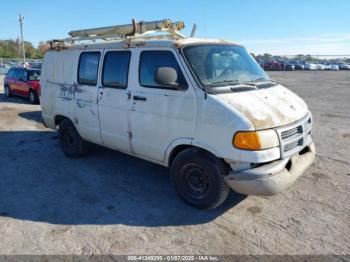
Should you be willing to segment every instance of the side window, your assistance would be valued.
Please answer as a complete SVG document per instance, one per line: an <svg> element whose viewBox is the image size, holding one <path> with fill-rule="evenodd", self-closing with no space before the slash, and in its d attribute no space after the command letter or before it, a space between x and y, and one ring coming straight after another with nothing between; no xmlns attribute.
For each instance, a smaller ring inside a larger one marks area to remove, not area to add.
<svg viewBox="0 0 350 262"><path fill-rule="evenodd" d="M16 75L16 79L20 81L27 81L27 74L25 70L18 70Z"/></svg>
<svg viewBox="0 0 350 262"><path fill-rule="evenodd" d="M104 60L103 68L102 81L102 85L105 87L116 88L120 88L124 89L127 88L128 75L131 52L127 51L111 51L106 53Z"/></svg>
<svg viewBox="0 0 350 262"><path fill-rule="evenodd" d="M96 86L97 82L98 68L99 67L100 53L98 52L85 52L80 55L78 70L78 83L82 85L89 85Z"/></svg>
<svg viewBox="0 0 350 262"><path fill-rule="evenodd" d="M170 67L176 70L178 77L176 81L178 85L182 87L182 89L187 89L188 86L179 66L173 53L169 51L143 51L140 59L139 78L140 84L145 87L154 88L165 88L158 85L155 80L156 73L158 68L165 67Z"/></svg>
<svg viewBox="0 0 350 262"><path fill-rule="evenodd" d="M14 77L17 81L19 74L20 70L16 69L13 71L13 79Z"/></svg>
<svg viewBox="0 0 350 262"><path fill-rule="evenodd" d="M15 76L15 71L12 69L10 69L7 74L8 77L14 78Z"/></svg>

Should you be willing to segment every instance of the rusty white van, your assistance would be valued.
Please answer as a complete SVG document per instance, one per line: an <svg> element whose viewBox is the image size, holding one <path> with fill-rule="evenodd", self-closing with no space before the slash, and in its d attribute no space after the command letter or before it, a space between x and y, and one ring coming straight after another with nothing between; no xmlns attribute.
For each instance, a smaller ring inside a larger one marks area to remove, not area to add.
<svg viewBox="0 0 350 262"><path fill-rule="evenodd" d="M315 160L315 149L311 138L312 116L305 102L298 96L269 77L249 54L243 46L228 41L185 37L179 32L184 26L183 22L173 23L168 19L154 22L144 22L127 25L72 31L69 39L50 41L51 49L46 53L41 74L41 103L43 119L46 126L58 131L59 143L65 155L74 158L83 156L88 152L90 143L105 146L170 168L171 177L180 196L189 204L199 208L215 208L227 198L231 188L237 192L250 195L270 195L288 189Z"/></svg>

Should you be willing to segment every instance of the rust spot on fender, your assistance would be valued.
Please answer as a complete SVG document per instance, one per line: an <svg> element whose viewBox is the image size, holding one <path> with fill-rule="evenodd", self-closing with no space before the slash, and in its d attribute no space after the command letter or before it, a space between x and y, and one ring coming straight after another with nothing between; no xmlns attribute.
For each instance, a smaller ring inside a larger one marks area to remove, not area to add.
<svg viewBox="0 0 350 262"><path fill-rule="evenodd" d="M284 87L274 87L264 90L257 90L242 93L242 92L218 95L219 99L231 106L250 120L256 129L262 129L271 128L284 125L289 124L298 120L305 116L308 113L304 103L296 95L291 92L287 92Z"/></svg>

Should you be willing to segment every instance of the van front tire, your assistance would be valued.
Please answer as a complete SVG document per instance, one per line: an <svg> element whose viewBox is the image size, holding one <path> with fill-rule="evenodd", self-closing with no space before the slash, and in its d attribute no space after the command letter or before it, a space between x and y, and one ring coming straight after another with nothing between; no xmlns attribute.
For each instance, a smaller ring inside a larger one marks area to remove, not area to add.
<svg viewBox="0 0 350 262"><path fill-rule="evenodd" d="M224 180L224 177L227 173L227 168L221 160L210 154L195 148L190 148L179 153L175 158L171 166L171 177L178 193L182 199L189 204L195 207L203 209L214 209L224 202L229 195L230 189Z"/></svg>
<svg viewBox="0 0 350 262"><path fill-rule="evenodd" d="M82 138L81 137L77 131L74 125L70 120L66 119L64 119L59 123L58 134L59 143L61 148L63 152L67 157L74 158L78 158L83 156L87 154L89 150L88 143Z"/></svg>

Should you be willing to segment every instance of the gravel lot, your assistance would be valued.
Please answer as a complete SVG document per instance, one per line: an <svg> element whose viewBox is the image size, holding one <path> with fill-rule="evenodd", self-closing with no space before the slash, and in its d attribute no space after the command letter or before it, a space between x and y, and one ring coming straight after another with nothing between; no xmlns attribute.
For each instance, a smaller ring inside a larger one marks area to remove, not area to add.
<svg viewBox="0 0 350 262"><path fill-rule="evenodd" d="M86 158L75 160L65 158L57 144L56 133L43 127L40 122L40 106L29 105L26 100L19 98L4 98L2 78L0 82L0 254L217 254L350 254L350 72L338 72L271 72L271 76L293 90L306 100L314 116L314 137L317 153L316 163L305 173L289 191L270 197L245 197L232 192L229 198L222 207L213 211L200 211L187 206L177 196L169 178L167 169L120 153L98 147Z"/></svg>

